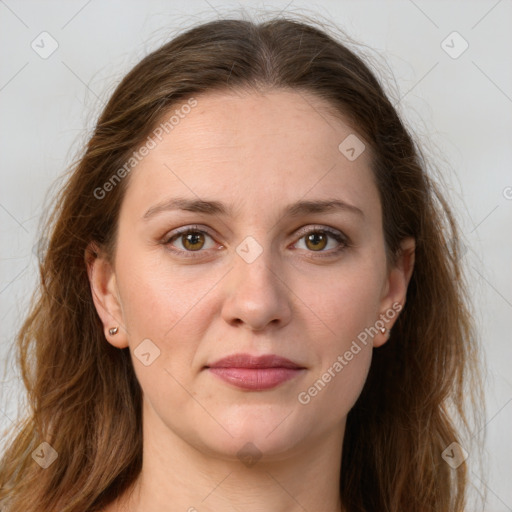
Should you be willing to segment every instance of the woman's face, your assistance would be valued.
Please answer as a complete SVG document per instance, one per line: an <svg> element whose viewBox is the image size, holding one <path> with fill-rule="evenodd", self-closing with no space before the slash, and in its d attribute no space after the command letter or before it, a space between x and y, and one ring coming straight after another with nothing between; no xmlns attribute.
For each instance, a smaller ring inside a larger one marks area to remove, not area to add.
<svg viewBox="0 0 512 512"><path fill-rule="evenodd" d="M328 105L315 96L277 89L264 95L216 93L196 97L197 105L167 132L132 171L120 213L114 267L100 257L91 276L97 308L106 329L119 324L119 333L106 339L119 348L129 346L144 399L144 428L161 443L183 441L202 452L233 459L248 450L269 457L284 457L326 439L342 439L346 416L361 392L369 368L373 347L385 342L387 337L376 330L383 325L390 329L404 300L410 270L406 263L389 270L386 265L380 200L370 169L370 154L350 127L327 113ZM232 355L232 360L215 363ZM189 234L177 234L186 227Z"/></svg>

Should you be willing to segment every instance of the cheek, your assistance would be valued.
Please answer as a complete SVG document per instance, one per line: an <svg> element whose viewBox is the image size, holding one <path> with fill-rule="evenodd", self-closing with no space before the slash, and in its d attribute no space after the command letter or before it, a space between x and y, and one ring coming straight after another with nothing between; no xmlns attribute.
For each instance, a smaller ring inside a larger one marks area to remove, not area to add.
<svg viewBox="0 0 512 512"><path fill-rule="evenodd" d="M151 255L134 252L121 258L116 266L119 281L118 284L123 305L123 314L135 372L149 406L157 410L185 410L190 401L190 396L184 389L191 389L189 383L193 376L191 368L199 344L202 338L201 330L202 326L197 320L203 314L207 313L201 299L214 285L215 281L206 276L200 281L193 279L185 272L172 271L171 266L159 255ZM144 359L143 354L149 354Z"/></svg>
<svg viewBox="0 0 512 512"><path fill-rule="evenodd" d="M164 250L159 248L152 252L125 252L116 263L118 283L123 305L123 314L135 372L148 401L158 409L157 403L164 409L172 403L172 410L185 410L190 403L190 397L184 389L195 392L191 384L199 371L197 353L205 337L205 333L218 311L214 302L216 284L220 277L214 272L199 273L193 265L177 268L169 263ZM151 355L145 360L139 358L140 353Z"/></svg>
<svg viewBox="0 0 512 512"><path fill-rule="evenodd" d="M353 258L331 272L321 272L317 271L306 278L302 276L298 279L294 290L313 314L312 318L322 332L318 332L317 340L327 340L320 344L325 347L330 347L330 352L343 350L344 346L366 329L378 321L384 271L384 265L380 265L373 259Z"/></svg>
<svg viewBox="0 0 512 512"><path fill-rule="evenodd" d="M346 416L357 400L362 390L368 374L372 356L372 339L365 335L365 329L375 323L375 287L370 286L369 282L353 279L340 279L339 286L332 288L330 294L316 297L310 306L321 319L319 330L311 333L310 349L312 357L316 362L309 378L297 395L298 402L305 408L304 414L315 417L323 417L326 427L336 424Z"/></svg>
<svg viewBox="0 0 512 512"><path fill-rule="evenodd" d="M315 314L310 315L312 325L319 326L310 332L309 338L315 342L309 345L316 363L310 379L302 389L298 397L300 403L304 405L315 404L310 408L318 414L329 416L335 421L348 412L359 396L366 380L372 357L372 340L375 330L371 331L379 317L379 306L383 271L384 267L376 264L374 260L365 264L359 260L357 265L348 265L334 276L324 277L319 274L312 281L303 281L302 287L294 289L310 300L304 301L308 309Z"/></svg>
<svg viewBox="0 0 512 512"><path fill-rule="evenodd" d="M307 387L300 391L297 397L299 403L303 405L309 414L324 417L326 426L341 420L346 416L357 400L362 390L367 377L371 362L372 352L371 347L362 345L354 345L338 354L316 373ZM332 418L328 422L327 418Z"/></svg>
<svg viewBox="0 0 512 512"><path fill-rule="evenodd" d="M170 265L163 249L159 247L150 253L132 251L131 255L127 253L120 257L116 266L118 277L118 285L122 299L124 320L130 339L130 344L134 343L140 337L151 337L160 342L170 337L179 327L182 322L187 322L188 315L195 310L209 290L213 288L216 282L214 274L207 273L198 280L197 271L193 274L193 265L188 267L184 266L178 271Z"/></svg>

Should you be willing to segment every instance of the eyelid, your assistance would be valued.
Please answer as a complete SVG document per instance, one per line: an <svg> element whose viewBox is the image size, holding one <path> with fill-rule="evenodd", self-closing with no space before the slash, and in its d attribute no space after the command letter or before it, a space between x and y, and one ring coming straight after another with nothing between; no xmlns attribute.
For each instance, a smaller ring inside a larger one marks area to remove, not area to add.
<svg viewBox="0 0 512 512"><path fill-rule="evenodd" d="M166 234L163 238L166 240L169 240L179 235L188 233L189 232L203 232L209 235L209 236L213 236L211 233L209 228L205 226L197 224L190 224L192 225L187 225L176 229L171 232Z"/></svg>
<svg viewBox="0 0 512 512"><path fill-rule="evenodd" d="M302 228L294 234L300 238L312 232L324 232L334 236L335 238L338 237L347 243L348 243L348 239L346 235L342 232L336 229L327 226L321 225L309 225Z"/></svg>

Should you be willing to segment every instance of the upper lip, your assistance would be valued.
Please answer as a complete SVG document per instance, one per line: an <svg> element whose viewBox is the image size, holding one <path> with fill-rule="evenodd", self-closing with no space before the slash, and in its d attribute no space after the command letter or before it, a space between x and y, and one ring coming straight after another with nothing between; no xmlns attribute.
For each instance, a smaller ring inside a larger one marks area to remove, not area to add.
<svg viewBox="0 0 512 512"><path fill-rule="evenodd" d="M252 368L256 369L273 368L285 368L300 369L304 367L286 358L273 354L256 356L248 354L233 354L218 360L210 364L206 365L206 368Z"/></svg>

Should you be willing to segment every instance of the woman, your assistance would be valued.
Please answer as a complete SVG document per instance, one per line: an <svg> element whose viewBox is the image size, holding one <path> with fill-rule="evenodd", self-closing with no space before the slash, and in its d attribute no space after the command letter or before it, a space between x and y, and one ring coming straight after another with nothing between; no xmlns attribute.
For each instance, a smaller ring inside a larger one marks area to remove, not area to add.
<svg viewBox="0 0 512 512"><path fill-rule="evenodd" d="M0 470L2 511L84 511L259 510L456 512L464 510L467 454L454 421L466 426L463 393L476 376L474 331L466 304L457 255L458 233L450 209L427 174L424 160L372 72L350 49L313 25L281 18L258 24L243 20L221 20L194 27L143 59L119 84L61 195L50 224L51 236L41 267L41 290L19 335L20 360L32 410L5 453Z"/></svg>

